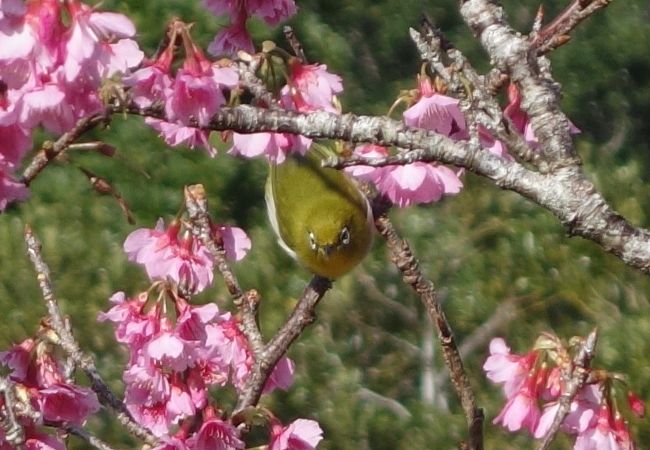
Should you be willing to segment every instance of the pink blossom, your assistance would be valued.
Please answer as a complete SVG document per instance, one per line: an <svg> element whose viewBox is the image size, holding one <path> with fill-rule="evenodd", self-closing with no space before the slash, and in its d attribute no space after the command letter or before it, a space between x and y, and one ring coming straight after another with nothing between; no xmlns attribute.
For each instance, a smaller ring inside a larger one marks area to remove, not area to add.
<svg viewBox="0 0 650 450"><path fill-rule="evenodd" d="M507 93L509 101L503 111L503 115L510 120L515 130L523 136L525 140L533 149L537 149L539 145L538 139L535 135L527 114L521 109L521 94L515 84L509 84ZM577 134L581 132L573 123L569 121L569 132L572 134Z"/></svg>
<svg viewBox="0 0 650 450"><path fill-rule="evenodd" d="M507 398L511 398L514 393L520 390L523 383L532 368L538 354L534 351L522 356L509 353L510 349L502 338L493 338L490 343L490 354L483 366L488 378L495 383L499 384L504 383L504 391Z"/></svg>
<svg viewBox="0 0 650 450"><path fill-rule="evenodd" d="M230 424L215 417L205 421L197 433L186 441L188 446L195 450L227 450L242 449L246 446L237 436L235 428Z"/></svg>
<svg viewBox="0 0 650 450"><path fill-rule="evenodd" d="M10 370L9 376L12 381L16 382L25 383L27 380L28 374L32 360L32 352L35 346L35 343L33 339L26 339L26 340L17 345L13 345L11 349L7 351L0 352L0 363Z"/></svg>
<svg viewBox="0 0 650 450"><path fill-rule="evenodd" d="M129 92L131 97L136 104L141 107L150 107L154 102L163 101L171 94L171 89L173 84L173 80L170 74L172 62L174 57L173 45L163 49L155 60L146 62L144 66L130 74L126 75L123 79L124 84L131 88Z"/></svg>
<svg viewBox="0 0 650 450"><path fill-rule="evenodd" d="M281 21L290 17L296 13L296 8L294 0L203 0L204 7L216 15L228 15L232 18L238 16L248 17L253 15L260 18L270 25L275 25Z"/></svg>
<svg viewBox="0 0 650 450"><path fill-rule="evenodd" d="M25 3L21 0L0 0L0 25L2 20L14 20L18 19L25 14L26 10Z"/></svg>
<svg viewBox="0 0 650 450"><path fill-rule="evenodd" d="M246 28L246 17L240 15L228 26L219 31L208 47L208 52L213 55L218 56L222 55L231 56L235 56L238 51L244 51L248 53L254 53L255 49L251 37Z"/></svg>
<svg viewBox="0 0 650 450"><path fill-rule="evenodd" d="M198 146L202 147L207 151L210 156L216 155L217 151L215 147L210 143L209 139L210 131L191 127L184 126L180 124L147 117L144 122L154 129L159 131L160 135L167 144L171 146L187 145L191 150Z"/></svg>
<svg viewBox="0 0 650 450"><path fill-rule="evenodd" d="M254 15L260 18L273 27L281 21L287 19L296 14L297 11L294 0L248 0L248 8L250 8L250 14Z"/></svg>
<svg viewBox="0 0 650 450"><path fill-rule="evenodd" d="M126 385L125 398L125 404L128 410L139 423L147 428L158 437L169 433L170 428L184 418L192 416L196 413L196 406L187 386L177 374L164 373L158 368L145 358L139 358L138 363L132 366L125 372L123 377Z"/></svg>
<svg viewBox="0 0 650 450"><path fill-rule="evenodd" d="M155 229L148 229L144 228L136 230L129 235L125 241L124 248L130 260L144 265L150 279L163 278L169 278L177 283L185 285L194 293L200 292L212 283L214 262L208 250L191 236L187 235L179 239L178 234L180 228L178 224L172 223L165 231L163 222L159 220Z"/></svg>
<svg viewBox="0 0 650 450"><path fill-rule="evenodd" d="M11 124L7 126L0 125L0 172L3 167L5 171L9 172L17 167L31 145L31 132L19 124Z"/></svg>
<svg viewBox="0 0 650 450"><path fill-rule="evenodd" d="M251 248L251 242L245 231L240 228L221 225L212 225L212 231L217 237L217 239L222 241L227 258L236 261L243 259Z"/></svg>
<svg viewBox="0 0 650 450"><path fill-rule="evenodd" d="M211 303L200 306L189 305L188 303L181 299L176 300L177 316L176 330L181 338L188 341L196 341L205 344L207 338L206 325L212 323L222 318L219 314L219 309L217 305ZM230 317L228 314L226 317Z"/></svg>
<svg viewBox="0 0 650 450"><path fill-rule="evenodd" d="M2 211L6 208L8 204L17 201L25 200L29 196L29 192L27 188L24 184L14 181L13 177L7 170L0 165L0 211Z"/></svg>
<svg viewBox="0 0 650 450"><path fill-rule="evenodd" d="M231 383L238 389L243 388L253 363L253 358L248 347L248 341L239 328L238 322L235 318L231 318L222 322L217 326L212 328L209 332L209 338L206 344L216 347L223 362L231 368Z"/></svg>
<svg viewBox="0 0 650 450"><path fill-rule="evenodd" d="M363 165L351 167L347 171L360 178L373 182L381 193L385 195L397 206L404 207L420 203L428 203L440 200L443 195L450 195L458 193L463 185L458 176L460 172L456 172L443 165L432 163L415 162L410 164L402 165L392 165L375 168ZM375 145L363 145L355 149L355 153L364 157L379 158L388 156L386 149Z"/></svg>
<svg viewBox="0 0 650 450"><path fill-rule="evenodd" d="M110 302L116 304L110 310L105 313L101 313L97 316L99 321L110 321L116 324L115 336L117 341L128 345L131 351L132 358L136 356L140 350L160 329L160 323L156 308L152 308L149 312L144 312L144 307L148 299L148 294L145 292L139 294L132 299L127 299L123 292L117 292L110 297Z"/></svg>
<svg viewBox="0 0 650 450"><path fill-rule="evenodd" d="M192 43L187 43L186 46L189 50L183 65L177 72L172 85L165 98L165 109L167 120L171 122L178 122L184 125L190 125L193 119L199 127L207 126L211 118L225 102L224 90L234 88L238 83L238 74L232 67L217 67L206 59L201 50Z"/></svg>
<svg viewBox="0 0 650 450"><path fill-rule="evenodd" d="M102 46L103 51L98 59L98 71L103 77L108 78L112 77L117 74L128 74L132 68L136 67L144 60L144 54L139 48L137 42L131 39L122 39L115 43L103 43Z"/></svg>
<svg viewBox="0 0 650 450"><path fill-rule="evenodd" d="M10 376L12 380L27 387L37 389L42 389L65 382L64 372L60 362L52 353L47 343L27 339L18 345L14 345L9 351L0 353L0 363L6 366L10 371Z"/></svg>
<svg viewBox="0 0 650 450"><path fill-rule="evenodd" d="M574 446L574 450L633 450L634 446L625 427L621 427L622 421L616 424L611 414L611 410L604 404L599 410L597 418L593 425L578 435Z"/></svg>
<svg viewBox="0 0 650 450"><path fill-rule="evenodd" d="M318 444L322 439L323 432L318 423L312 420L302 419L298 419L284 428L279 422L272 425L271 438L268 450L310 450L315 449Z"/></svg>
<svg viewBox="0 0 650 450"><path fill-rule="evenodd" d="M438 93L433 90L430 80L426 77L419 78L419 91L420 97L417 102L403 113L404 122L408 125L434 131L440 134L451 137L453 139L464 139L468 137L465 120L463 115L460 110L458 100Z"/></svg>
<svg viewBox="0 0 650 450"><path fill-rule="evenodd" d="M88 416L99 410L99 403L96 394L87 388L66 384L53 384L47 388L39 390L37 398L39 408L45 420L60 422L69 422L80 426L84 423Z"/></svg>
<svg viewBox="0 0 650 450"><path fill-rule="evenodd" d="M175 79L165 103L165 108L167 119L172 122L177 121L188 126L192 120L196 120L199 127L207 126L211 118L225 102L225 98L221 88L228 85L219 83L224 79L231 85L231 75L235 73L232 69L223 68L214 70L201 71L186 69L180 69L177 73Z"/></svg>
<svg viewBox="0 0 650 450"><path fill-rule="evenodd" d="M132 22L125 15L109 12L99 12L76 0L67 3L72 21L70 37L65 47L66 55L64 66L66 81L75 81L82 73L96 80L105 74L105 68L97 65L97 61L110 60L110 55L104 54L111 51L111 47L103 46L102 42L107 42L109 38L132 38L135 34L135 28ZM142 57L134 60L136 66Z"/></svg>
<svg viewBox="0 0 650 450"><path fill-rule="evenodd" d="M290 64L291 73L288 83L281 91L283 102L286 107L293 107L296 111L307 112L318 110L323 110L334 113L340 113L333 104L334 96L342 92L341 78L337 75L327 72L327 66L318 64L304 65L295 57Z"/></svg>
<svg viewBox="0 0 650 450"><path fill-rule="evenodd" d="M192 357L192 348L187 341L184 340L173 331L164 331L151 339L144 348L144 353L157 364L165 367L177 372L181 372L193 364Z"/></svg>
<svg viewBox="0 0 650 450"><path fill-rule="evenodd" d="M235 155L241 155L250 158L264 155L270 162L278 164L282 163L285 159L287 154L294 152L300 154L305 154L311 145L311 140L299 135L293 135L282 133L261 133L245 134L233 133L233 145L229 153Z"/></svg>
<svg viewBox="0 0 650 450"><path fill-rule="evenodd" d="M507 147L501 141L494 138L486 128L481 125L479 125L478 131L480 143L483 148L494 154L507 160L513 160L512 156L508 152Z"/></svg>
<svg viewBox="0 0 650 450"><path fill-rule="evenodd" d="M36 431L36 429L29 427L26 431L26 440L24 446L25 450L66 450L66 447L58 437Z"/></svg>
<svg viewBox="0 0 650 450"><path fill-rule="evenodd" d="M533 434L540 417L540 411L537 404L536 376L528 376L519 390L511 396L499 415L493 421L494 424L501 424L510 431L516 431L522 428L528 429Z"/></svg>
<svg viewBox="0 0 650 450"><path fill-rule="evenodd" d="M276 364L263 389L263 393L269 393L278 388L285 391L293 384L295 368L293 361L284 355Z"/></svg>
<svg viewBox="0 0 650 450"><path fill-rule="evenodd" d="M570 405L569 412L562 423L561 429L567 433L572 434L580 434L592 426L596 419L599 408L599 400L600 394L598 388L592 385L589 385L582 388L578 393ZM533 435L537 438L541 438L545 436L550 428L554 420L560 405L558 400L546 404Z"/></svg>
<svg viewBox="0 0 650 450"><path fill-rule="evenodd" d="M173 81L169 73L169 66L165 67L158 64L154 64L143 67L122 79L125 85L131 87L130 93L133 100L139 107L145 108L150 106L157 101L161 101L166 98L171 88ZM164 55L170 52L163 52Z"/></svg>
<svg viewBox="0 0 650 450"><path fill-rule="evenodd" d="M641 418L645 416L645 405L643 401L636 394L630 390L627 394L628 403L632 411L636 416Z"/></svg>

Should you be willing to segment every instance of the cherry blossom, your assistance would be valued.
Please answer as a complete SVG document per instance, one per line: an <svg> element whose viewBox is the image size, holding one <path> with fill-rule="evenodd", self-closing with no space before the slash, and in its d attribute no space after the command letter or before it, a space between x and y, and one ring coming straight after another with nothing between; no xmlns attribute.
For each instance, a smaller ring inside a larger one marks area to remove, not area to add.
<svg viewBox="0 0 650 450"><path fill-rule="evenodd" d="M260 133L246 134L232 133L233 145L229 152L231 155L239 155L251 158L264 155L271 163L279 164L283 162L289 153L305 154L311 145L311 140L302 136L282 133Z"/></svg>
<svg viewBox="0 0 650 450"><path fill-rule="evenodd" d="M269 445L268 450L310 450L315 449L318 444L322 439L323 432L318 423L312 420L304 419L298 419L284 427L277 421L272 423L271 434L271 439Z"/></svg>
<svg viewBox="0 0 650 450"><path fill-rule="evenodd" d="M327 72L327 66L318 64L304 65L298 58L294 58L289 62L290 72L290 77L287 84L281 91L283 105L288 108L303 112L307 112L319 110L323 110L334 113L341 113L333 104L336 94L342 93L343 89L340 76Z"/></svg>
<svg viewBox="0 0 650 450"><path fill-rule="evenodd" d="M229 450L242 449L245 447L244 442L237 437L235 428L230 424L214 417L203 422L203 423L197 434L187 440L188 446L195 450Z"/></svg>
<svg viewBox="0 0 650 450"><path fill-rule="evenodd" d="M254 49L250 35L245 27L247 19L254 16L263 20L268 24L273 26L278 24L279 22L292 16L296 13L296 6L294 0L203 0L204 7L217 16L226 15L230 17L230 24L218 33L207 50L213 55L236 55L237 51L241 50L252 53Z"/></svg>
<svg viewBox="0 0 650 450"><path fill-rule="evenodd" d="M238 51L244 51L252 54L255 50L251 37L246 28L246 17L242 15L238 15L230 25L220 30L208 47L208 52L213 55L224 55L231 56L236 55Z"/></svg>
<svg viewBox="0 0 650 450"><path fill-rule="evenodd" d="M503 388L506 395L509 398L520 389L533 365L537 357L537 352L534 351L522 356L509 353L510 349L502 338L493 338L490 343L490 354L483 366L488 378L495 383L504 384Z"/></svg>
<svg viewBox="0 0 650 450"><path fill-rule="evenodd" d="M353 175L365 180L373 182L381 193L385 195L398 207L404 207L416 204L422 204L440 200L445 195L457 194L462 189L463 185L459 178L460 171L456 172L445 166L437 163L430 163L416 162L404 165L391 165L380 167L373 167L360 165L351 167L346 170ZM377 145L369 144L355 148L355 154L366 157L372 158L389 156L387 150Z"/></svg>
<svg viewBox="0 0 650 450"><path fill-rule="evenodd" d="M540 417L540 411L537 402L537 395L536 380L534 376L528 376L518 391L513 394L497 417L493 421L494 424L501 424L510 431L516 431L522 428L528 429L533 434Z"/></svg>
<svg viewBox="0 0 650 450"><path fill-rule="evenodd" d="M403 113L404 122L410 126L431 130L454 139L466 139L468 136L464 117L460 109L458 100L441 94L434 90L428 77L420 77L418 85L419 100L412 106Z"/></svg>

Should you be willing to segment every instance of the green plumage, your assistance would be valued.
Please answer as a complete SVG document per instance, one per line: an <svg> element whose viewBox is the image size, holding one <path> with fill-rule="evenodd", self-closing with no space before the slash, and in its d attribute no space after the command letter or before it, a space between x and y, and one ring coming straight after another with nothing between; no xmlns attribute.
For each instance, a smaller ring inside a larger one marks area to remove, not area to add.
<svg viewBox="0 0 650 450"><path fill-rule="evenodd" d="M373 232L372 215L367 201L354 182L344 173L334 169L321 167L321 161L327 157L327 150L314 145L306 156L290 156L282 164L272 165L266 189L266 200L270 220L282 246L305 266L315 274L332 279L347 273L365 257L371 245Z"/></svg>

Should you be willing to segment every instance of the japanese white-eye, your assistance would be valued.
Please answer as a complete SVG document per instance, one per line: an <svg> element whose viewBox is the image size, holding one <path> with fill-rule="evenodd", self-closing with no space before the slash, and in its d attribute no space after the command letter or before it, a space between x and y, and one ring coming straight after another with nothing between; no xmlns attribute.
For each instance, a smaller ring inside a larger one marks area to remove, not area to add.
<svg viewBox="0 0 650 450"><path fill-rule="evenodd" d="M322 167L321 162L328 157L328 149L313 144L306 156L290 155L282 164L272 165L266 187L266 201L269 218L281 246L292 256L313 273L329 279L335 279L347 273L361 261L369 251L373 236L373 224L372 211L366 198L348 175L336 169Z"/></svg>

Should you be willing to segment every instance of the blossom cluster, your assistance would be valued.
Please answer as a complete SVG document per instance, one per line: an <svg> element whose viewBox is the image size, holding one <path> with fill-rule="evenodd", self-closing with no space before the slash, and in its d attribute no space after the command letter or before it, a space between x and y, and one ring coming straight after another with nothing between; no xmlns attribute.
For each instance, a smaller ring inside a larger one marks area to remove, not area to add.
<svg viewBox="0 0 650 450"><path fill-rule="evenodd" d="M100 111L102 107L99 90L102 80L127 71L141 62L144 56L133 39L135 28L132 22L122 14L98 11L77 0L36 0L25 3L21 0L4 0L0 5L0 212L10 202L27 198L27 186L15 180L14 173L31 145L34 130L39 126L52 133L62 133L71 129L78 119Z"/></svg>
<svg viewBox="0 0 650 450"><path fill-rule="evenodd" d="M138 69L124 78L124 84L129 88L129 95L139 107L146 108L156 104L164 104L165 120L147 117L145 123L157 130L168 145L175 146L183 144L192 148L199 146L207 150L209 154L214 155L216 150L209 141L210 131L201 127L206 127L210 119L226 102L226 95L239 84L238 73L230 66L228 61L216 62L209 61L192 39L189 33L189 26L175 19L169 27L170 38L166 47L162 49L154 59L148 60ZM176 71L174 57L179 42L186 53L180 67Z"/></svg>
<svg viewBox="0 0 650 450"><path fill-rule="evenodd" d="M70 381L66 373L62 355L57 354L56 347L49 343L42 335L33 339L28 339L4 352L0 352L0 366L8 369L8 378L15 384L16 397L27 404L23 409L31 409L32 413L19 416L17 419L25 432L24 440L26 448L60 450L65 450L65 445L60 436L47 433L44 423L51 427L68 424L82 426L88 417L99 410L99 402L94 392L88 388L76 385ZM10 450L14 448L9 441L9 437L2 434L4 428L0 428L0 450ZM5 410L4 396L0 396L0 410Z"/></svg>
<svg viewBox="0 0 650 450"><path fill-rule="evenodd" d="M123 376L125 384L125 403L135 420L159 437L177 435L192 442L203 439L202 435L217 423L231 448L242 448L234 428L214 414L214 406L209 404L208 389L215 386L222 387L229 383L239 390L243 387L254 361L246 340L238 325L238 320L229 313L222 313L214 303L195 307L171 291L150 300L147 291L129 299L122 291L113 295L110 300L114 305L108 312L100 314L99 321L111 321L115 326L115 339L128 347L129 361ZM293 382L293 363L284 357L277 365L264 390L269 392L278 387L286 390ZM198 432L189 437L182 424L183 420L202 416L203 425Z"/></svg>
<svg viewBox="0 0 650 450"><path fill-rule="evenodd" d="M203 0L203 4L209 11L218 16L227 15L230 20L230 24L218 33L208 47L208 51L215 56L224 55L231 56L235 55L241 50L251 53L255 52L252 39L246 28L246 22L251 17L258 17L273 27L281 21L287 19L295 14L297 9L294 0Z"/></svg>
<svg viewBox="0 0 650 450"><path fill-rule="evenodd" d="M463 186L460 177L464 171L458 169L453 169L438 163L415 162L403 165L391 165L380 167L373 167L361 165L351 167L346 170L357 177L374 183L380 193L384 195L394 204L399 207L405 207L414 204L423 204L438 201L445 195L451 195L459 193ZM404 123L410 126L433 131L457 140L468 139L468 135L465 119L460 109L458 100L434 91L429 77L419 77L418 89L415 95L416 101L403 112ZM390 156L387 148L376 145L363 145L356 148L354 154L369 159Z"/></svg>
<svg viewBox="0 0 650 450"><path fill-rule="evenodd" d="M573 360L560 339L553 335L541 335L534 349L523 355L513 354L502 338L494 338L490 344L490 354L483 367L491 381L501 385L508 401L492 423L501 425L510 431L526 430L536 438L543 438L549 430L560 407L560 398L566 393L568 380L562 375L571 371ZM587 374L586 383L579 390L570 405L569 412L561 425L561 430L576 437L574 450L631 450L635 448L627 424L617 405L613 383L618 378L601 370L592 370ZM644 404L634 393L628 391L627 399L631 410L637 416L644 416Z"/></svg>
<svg viewBox="0 0 650 450"><path fill-rule="evenodd" d="M181 292L194 293L200 292L211 284L214 261L209 251L184 228L181 220L174 220L167 228L160 219L154 229L143 228L133 231L125 240L124 249L130 259L143 265L153 283L152 288L129 299L122 291L111 296L112 308L99 316L99 320L114 323L116 340L127 347L129 358L123 377L125 384L125 404L134 419L161 440L160 449L207 449L212 448L235 449L244 448L244 443L232 423L224 417L224 411L211 401L209 393L210 388L224 388L230 384L238 393L244 389L254 362L254 355L236 317L227 312L221 312L215 304L192 305ZM316 422L302 418L284 427L275 417L269 419L270 435L269 448L282 450L314 448L321 439L322 431ZM212 238L224 248L226 257L236 260L242 259L250 248L250 241L242 229L212 224ZM289 358L283 357L277 363L263 388L263 394L278 388L285 390L293 384L294 364Z"/></svg>
<svg viewBox="0 0 650 450"><path fill-rule="evenodd" d="M341 93L343 89L340 77L327 71L327 66L318 64L305 64L297 58L292 58L288 61L289 73L286 85L280 91L281 98L279 104L285 109L302 112L310 112L322 110L338 114L340 112L336 95ZM228 153L250 157L265 156L271 163L281 164L289 153L303 154L310 148L312 141L304 136L275 132L246 134L232 133L233 145Z"/></svg>
<svg viewBox="0 0 650 450"><path fill-rule="evenodd" d="M163 221L159 219L154 229L142 228L133 231L124 242L124 249L129 259L143 265L151 280L170 280L182 287L185 292L196 293L201 292L213 282L214 259L210 252L201 241L195 238L189 229L184 229L180 221L175 220L166 228ZM212 234L215 241L222 243L227 258L237 261L241 260L251 248L251 241L242 229L225 225L211 224Z"/></svg>

